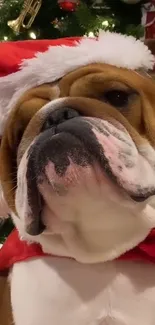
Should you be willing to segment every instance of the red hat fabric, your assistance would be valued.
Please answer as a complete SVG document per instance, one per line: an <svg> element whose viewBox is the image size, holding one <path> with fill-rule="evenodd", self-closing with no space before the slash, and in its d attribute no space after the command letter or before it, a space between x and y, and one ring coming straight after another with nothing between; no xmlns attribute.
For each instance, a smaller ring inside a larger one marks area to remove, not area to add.
<svg viewBox="0 0 155 325"><path fill-rule="evenodd" d="M74 38L67 38L55 40L32 40L24 41L10 42L6 42L0 43L0 77L6 76L7 75L18 71L19 70L19 66L24 59L29 59L34 57L37 52L43 52L47 51L50 45L55 46L64 45L69 46L73 46L73 43L77 42L81 39L78 37Z"/></svg>

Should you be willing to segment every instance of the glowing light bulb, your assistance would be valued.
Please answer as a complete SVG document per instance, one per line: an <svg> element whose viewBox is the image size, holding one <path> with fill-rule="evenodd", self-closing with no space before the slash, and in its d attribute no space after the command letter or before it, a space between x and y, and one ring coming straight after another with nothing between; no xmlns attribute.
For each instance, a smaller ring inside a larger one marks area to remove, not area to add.
<svg viewBox="0 0 155 325"><path fill-rule="evenodd" d="M89 37L95 37L93 32L91 30L88 34Z"/></svg>
<svg viewBox="0 0 155 325"><path fill-rule="evenodd" d="M108 27L109 26L109 22L106 20L102 22L102 26Z"/></svg>
<svg viewBox="0 0 155 325"><path fill-rule="evenodd" d="M30 38L35 39L37 38L36 34L34 32L30 32L29 34Z"/></svg>
<svg viewBox="0 0 155 325"><path fill-rule="evenodd" d="M6 36L4 36L4 40L7 41L8 39L8 37Z"/></svg>

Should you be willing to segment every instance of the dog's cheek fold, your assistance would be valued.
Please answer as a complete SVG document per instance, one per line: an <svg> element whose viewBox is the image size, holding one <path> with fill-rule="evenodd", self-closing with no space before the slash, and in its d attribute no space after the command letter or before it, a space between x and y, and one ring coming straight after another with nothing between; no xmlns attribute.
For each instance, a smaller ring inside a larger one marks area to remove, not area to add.
<svg viewBox="0 0 155 325"><path fill-rule="evenodd" d="M29 217L28 215L28 220L30 217L30 222L27 226L27 232L31 235L38 235L43 232L45 228L41 220L41 213L43 205L43 200L40 193L39 192L37 186L35 170L34 165L36 164L35 160L35 156L32 153L28 161L27 171L26 175L27 187L28 203L31 208L31 213Z"/></svg>

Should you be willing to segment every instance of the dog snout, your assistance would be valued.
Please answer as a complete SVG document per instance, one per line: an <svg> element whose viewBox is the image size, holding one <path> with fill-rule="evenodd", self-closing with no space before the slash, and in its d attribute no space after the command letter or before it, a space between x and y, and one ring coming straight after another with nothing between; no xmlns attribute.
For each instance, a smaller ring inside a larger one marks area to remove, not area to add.
<svg viewBox="0 0 155 325"><path fill-rule="evenodd" d="M68 120L75 118L79 116L79 113L75 110L73 108L67 107L62 107L64 108L54 110L48 115L42 127L42 131L44 131L56 126Z"/></svg>

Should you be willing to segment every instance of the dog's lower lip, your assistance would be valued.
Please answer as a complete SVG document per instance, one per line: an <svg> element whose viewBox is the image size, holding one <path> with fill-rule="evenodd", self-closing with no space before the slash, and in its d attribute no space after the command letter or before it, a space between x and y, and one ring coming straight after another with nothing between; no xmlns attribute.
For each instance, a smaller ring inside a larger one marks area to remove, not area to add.
<svg viewBox="0 0 155 325"><path fill-rule="evenodd" d="M27 229L27 233L32 236L37 236L43 233L46 227L45 226L42 222L42 220L40 220L38 226L34 225L34 228L33 225L29 228L31 229Z"/></svg>
<svg viewBox="0 0 155 325"><path fill-rule="evenodd" d="M130 196L132 200L138 203L139 201L139 203L142 202L143 202L149 198L149 195L145 196L137 196L134 195Z"/></svg>

